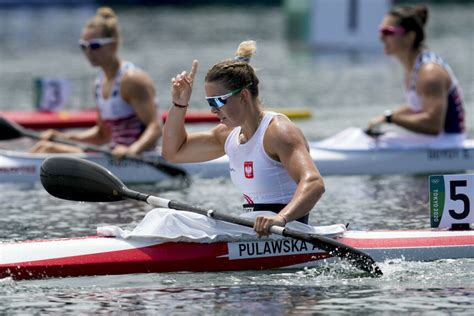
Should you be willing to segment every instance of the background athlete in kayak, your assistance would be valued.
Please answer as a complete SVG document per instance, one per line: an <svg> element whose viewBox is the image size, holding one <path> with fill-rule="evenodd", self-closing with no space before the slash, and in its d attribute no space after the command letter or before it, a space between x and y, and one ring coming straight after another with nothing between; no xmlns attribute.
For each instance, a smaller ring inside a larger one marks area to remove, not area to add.
<svg viewBox="0 0 474 316"><path fill-rule="evenodd" d="M428 17L428 8L423 5L417 5L413 7L395 7L386 14L381 23L380 30L380 38L384 45L385 53L393 56L400 62L404 69L405 82L404 83L406 104L393 111L388 111L384 114L373 118L369 122L368 127L370 131L382 123L392 123L414 132L429 135L463 135L465 131L463 103L462 96L458 81L449 66L435 53L424 49L425 27Z"/></svg>
<svg viewBox="0 0 474 316"><path fill-rule="evenodd" d="M245 41L240 44L235 58L217 63L208 72L205 78L205 90L211 111L219 117L221 123L209 131L203 132L187 133L184 122L185 115L192 91L192 87L198 64L197 60L193 61L191 73L184 71L173 78L171 91L173 104L164 127L163 138L163 157L172 162L200 162L214 159L227 154L229 158L229 168L232 181L239 188L247 202L244 206L248 210L272 210L278 215L257 217L254 228L258 235L267 235L269 227L273 225L284 226L288 221L297 220L307 223L309 213L324 192L323 180L310 155L307 142L300 129L285 116L273 112L263 111L259 95L259 81L249 61L256 48L255 41Z"/></svg>
<svg viewBox="0 0 474 316"><path fill-rule="evenodd" d="M82 31L79 44L85 56L94 67L99 67L103 70L96 79L94 92L99 114L96 125L88 130L73 134L65 134L51 129L42 133L43 141L38 142L30 151L36 153L81 152L82 148L46 141L53 136L64 137L71 140L85 142L98 145L107 144L112 148L112 155L118 159L126 155L134 155L154 148L162 133L160 120L157 114L157 104L155 100L155 92L152 80L146 73L129 62L121 60L117 53L121 38L119 30L118 20L113 10L107 7L103 7L98 9L96 14L85 25Z"/></svg>

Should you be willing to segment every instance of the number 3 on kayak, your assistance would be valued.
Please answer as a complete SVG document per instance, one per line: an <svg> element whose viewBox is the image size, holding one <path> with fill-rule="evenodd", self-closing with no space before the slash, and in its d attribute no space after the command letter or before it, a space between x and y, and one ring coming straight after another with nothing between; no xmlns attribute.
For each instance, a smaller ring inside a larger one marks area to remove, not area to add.
<svg viewBox="0 0 474 316"><path fill-rule="evenodd" d="M461 174L457 175L437 175L429 177L430 196L430 209L431 227L436 228L463 229L469 229L469 225L474 222L474 174Z"/></svg>

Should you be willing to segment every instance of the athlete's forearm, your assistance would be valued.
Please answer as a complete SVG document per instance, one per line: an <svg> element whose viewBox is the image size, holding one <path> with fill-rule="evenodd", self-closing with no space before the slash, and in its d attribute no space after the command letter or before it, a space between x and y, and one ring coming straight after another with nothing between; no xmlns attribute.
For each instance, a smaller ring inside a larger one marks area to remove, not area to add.
<svg viewBox="0 0 474 316"><path fill-rule="evenodd" d="M163 128L163 145L162 154L164 158L170 161L174 161L180 149L185 142L187 137L187 133L185 127L185 121L186 107L181 107L174 105L172 105L168 113L168 116Z"/></svg>

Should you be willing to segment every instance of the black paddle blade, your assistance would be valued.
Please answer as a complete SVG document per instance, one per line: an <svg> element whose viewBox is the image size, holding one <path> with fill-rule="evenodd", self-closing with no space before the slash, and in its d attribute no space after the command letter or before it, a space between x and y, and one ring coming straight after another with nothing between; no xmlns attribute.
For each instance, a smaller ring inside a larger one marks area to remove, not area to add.
<svg viewBox="0 0 474 316"><path fill-rule="evenodd" d="M345 247L338 248L334 250L329 252L331 254L345 259L349 261L353 265L358 268L369 273L372 277L382 277L383 273L376 263L372 257L360 250L350 247L352 249L347 249L348 245L344 245Z"/></svg>
<svg viewBox="0 0 474 316"><path fill-rule="evenodd" d="M319 235L306 234L304 233L286 228L282 235L306 241L314 245L320 249L326 251L333 256L335 256L346 260L356 267L367 272L374 277L379 277L383 275L383 273L376 263L374 259L367 254L360 250L343 243L341 243L334 239Z"/></svg>
<svg viewBox="0 0 474 316"><path fill-rule="evenodd" d="M378 130L370 129L366 129L365 128L364 133L371 137L376 138L380 137L380 136L384 135L384 132Z"/></svg>
<svg viewBox="0 0 474 316"><path fill-rule="evenodd" d="M0 117L0 140L7 140L16 139L22 137L23 137L23 133L21 131L21 127L9 121L2 117Z"/></svg>
<svg viewBox="0 0 474 316"><path fill-rule="evenodd" d="M41 182L47 192L56 197L67 200L93 202L110 202L124 200L124 194L126 188L122 181L105 168L93 162L78 158L61 156L57 156L48 158L42 162L40 174Z"/></svg>

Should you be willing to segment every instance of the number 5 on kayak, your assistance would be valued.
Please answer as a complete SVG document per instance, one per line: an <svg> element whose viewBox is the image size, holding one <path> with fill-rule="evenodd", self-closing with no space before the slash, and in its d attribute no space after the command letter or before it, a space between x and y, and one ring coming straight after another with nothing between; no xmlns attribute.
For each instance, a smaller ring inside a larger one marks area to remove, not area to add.
<svg viewBox="0 0 474 316"><path fill-rule="evenodd" d="M429 193L430 203L430 211L431 227L435 228L462 229L469 229L470 224L474 222L474 174L459 174L457 175L440 175L430 176L429 181L430 195Z"/></svg>

